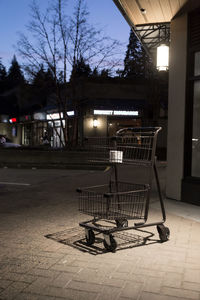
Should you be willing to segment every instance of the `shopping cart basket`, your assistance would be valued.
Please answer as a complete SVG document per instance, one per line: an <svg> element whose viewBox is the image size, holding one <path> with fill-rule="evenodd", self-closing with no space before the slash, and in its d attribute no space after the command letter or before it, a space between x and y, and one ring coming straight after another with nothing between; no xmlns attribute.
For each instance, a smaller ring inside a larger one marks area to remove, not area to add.
<svg viewBox="0 0 200 300"><path fill-rule="evenodd" d="M156 165L155 151L156 149L157 134L162 129L159 127L150 127L146 128L130 128L119 130L115 137L91 138L87 139L87 148L90 154L89 159L92 163L101 161L110 163L111 169L111 175L109 184L76 189L79 193L79 211L94 218L88 221L82 222L79 225L85 228L85 235L87 244L92 245L95 241L95 231L104 234L104 245L107 250L115 251L117 244L113 236L114 232L157 225L157 228L161 242L167 241L170 234L169 228L164 225L166 218ZM119 163L141 165L148 167L149 173L147 184L138 184L122 182L118 181L117 166ZM153 172L155 176L162 214L162 221L151 223L146 223L148 217L150 193L151 189ZM114 221L111 226L105 226L100 224L101 219L107 222ZM128 220L135 220L134 225L128 226ZM114 171L114 182L112 179L112 171Z"/></svg>
<svg viewBox="0 0 200 300"><path fill-rule="evenodd" d="M139 128L127 128L119 130L116 134L116 136L108 137L89 137L84 139L84 149L89 153L88 157L88 161L92 163L102 162L111 163L138 164L147 165L153 163L155 156L157 138L158 132L162 129L159 127L143 127Z"/></svg>

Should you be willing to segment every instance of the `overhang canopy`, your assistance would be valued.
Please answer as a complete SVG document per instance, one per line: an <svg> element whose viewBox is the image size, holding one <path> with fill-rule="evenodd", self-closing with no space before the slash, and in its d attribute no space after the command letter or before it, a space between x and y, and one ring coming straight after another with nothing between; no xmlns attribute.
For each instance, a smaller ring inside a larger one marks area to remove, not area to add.
<svg viewBox="0 0 200 300"><path fill-rule="evenodd" d="M170 37L170 23L172 19L188 0L113 0L116 5L135 33L143 45L148 54L152 54L157 46L162 43L169 43Z"/></svg>

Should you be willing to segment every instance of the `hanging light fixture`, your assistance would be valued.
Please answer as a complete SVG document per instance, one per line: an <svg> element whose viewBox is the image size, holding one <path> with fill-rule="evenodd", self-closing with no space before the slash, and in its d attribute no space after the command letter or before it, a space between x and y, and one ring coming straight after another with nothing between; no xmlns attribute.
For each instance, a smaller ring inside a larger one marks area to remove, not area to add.
<svg viewBox="0 0 200 300"><path fill-rule="evenodd" d="M97 128L99 124L98 120L96 119L97 118L93 119L93 128Z"/></svg>
<svg viewBox="0 0 200 300"><path fill-rule="evenodd" d="M158 47L157 48L157 69L160 71L166 71L168 69L169 65L169 47L166 45L163 44Z"/></svg>

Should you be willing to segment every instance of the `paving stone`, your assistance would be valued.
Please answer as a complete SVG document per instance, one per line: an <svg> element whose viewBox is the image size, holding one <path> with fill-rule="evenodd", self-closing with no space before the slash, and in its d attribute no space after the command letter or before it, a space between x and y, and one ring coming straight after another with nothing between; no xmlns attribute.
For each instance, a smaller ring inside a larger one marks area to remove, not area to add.
<svg viewBox="0 0 200 300"><path fill-rule="evenodd" d="M179 273L169 272L168 272L164 275L162 283L163 286L166 286L174 288L180 288L182 283L183 275Z"/></svg>
<svg viewBox="0 0 200 300"><path fill-rule="evenodd" d="M39 258L38 259L37 264L37 268L45 269L49 269L55 265L59 260L57 257L57 259L55 258L41 257Z"/></svg>
<svg viewBox="0 0 200 300"><path fill-rule="evenodd" d="M64 299L79 300L85 299L90 300L178 300L200 300L200 223L167 213L167 224L171 232L170 240L165 243L160 243L155 225L145 230L155 234L145 245L136 247L127 242L123 250L117 248L115 253L106 252L102 243L102 235L98 235L95 244L88 249L94 249L87 252L87 247L84 243L84 249L77 247L77 232L84 236L84 230L78 225L81 220L87 220L89 216L81 216L77 209L77 199L70 185L65 183L71 178L71 172L65 171L63 177L58 176L57 183L46 181L46 185L38 187L35 185L27 194L26 201L21 200L24 195L21 191L8 195L18 209L13 211L8 206L6 214L1 214L0 223L0 238L2 242L0 246L0 300L60 300ZM72 239L72 243L65 244L50 238L55 233L59 234L64 232L68 240ZM150 211L149 220L160 220L160 211L154 210ZM131 230L126 234L137 236L141 234L141 238L146 234L139 231ZM75 176L73 180L79 178L79 183L86 179ZM4 201L0 193L0 207ZM125 238L125 233L121 233ZM44 237L48 234L49 238Z"/></svg>
<svg viewBox="0 0 200 300"><path fill-rule="evenodd" d="M64 257L64 254L52 251L40 251L38 254L38 256L42 256L52 258L56 258L60 259Z"/></svg>
<svg viewBox="0 0 200 300"><path fill-rule="evenodd" d="M165 272L163 271L154 270L143 268L138 268L134 270L133 269L133 274L137 275L139 275L137 274L151 277L155 277L162 278L164 276Z"/></svg>
<svg viewBox="0 0 200 300"><path fill-rule="evenodd" d="M53 280L54 279L50 278L41 277L39 278L31 284L28 285L24 290L24 291L30 293L34 293L32 294L36 293L38 294L41 290L48 286L51 286L51 284Z"/></svg>
<svg viewBox="0 0 200 300"><path fill-rule="evenodd" d="M67 273L63 272L60 274L54 279L53 280L51 284L52 286L57 287L65 287L69 282L70 281L73 279L74 275L73 273Z"/></svg>
<svg viewBox="0 0 200 300"><path fill-rule="evenodd" d="M117 278L105 278L103 282L103 284L107 285L108 286L118 287L123 288L125 284L125 280Z"/></svg>
<svg viewBox="0 0 200 300"><path fill-rule="evenodd" d="M135 300L136 298L137 300L141 292L142 288L142 284L140 283L127 283L123 289L120 295L121 297L125 297L130 298Z"/></svg>
<svg viewBox="0 0 200 300"><path fill-rule="evenodd" d="M72 289L57 288L51 287L47 287L40 293L47 296L65 298L63 299L81 300L94 300L97 296L97 294L92 292L80 291Z"/></svg>
<svg viewBox="0 0 200 300"><path fill-rule="evenodd" d="M21 282L15 281L17 282L13 282L11 286L13 288L17 290L21 291L28 287L29 285L29 283Z"/></svg>
<svg viewBox="0 0 200 300"><path fill-rule="evenodd" d="M168 295L164 295L153 293L146 292L142 292L138 300L177 300L181 298L178 298L174 296ZM182 298L180 299L183 300L189 300L186 298ZM120 300L122 300L121 298Z"/></svg>
<svg viewBox="0 0 200 300"><path fill-rule="evenodd" d="M56 264L58 265L53 265L55 266L51 267L51 270L59 271L64 272L75 273L73 274L80 272L82 268L80 267L75 266L71 266L63 264Z"/></svg>
<svg viewBox="0 0 200 300"><path fill-rule="evenodd" d="M15 288L11 286L8 287L4 290L3 291L0 295L0 299L3 300L11 300L15 298L20 292L20 290Z"/></svg>
<svg viewBox="0 0 200 300"><path fill-rule="evenodd" d="M200 284L199 283L187 282L183 282L182 284L182 288L188 290L192 290L200 292Z"/></svg>
<svg viewBox="0 0 200 300"><path fill-rule="evenodd" d="M31 275L35 277L35 276L42 277L55 278L62 272L54 270L51 270L47 269L49 270L44 269L34 268L30 270L29 271L27 275Z"/></svg>
<svg viewBox="0 0 200 300"><path fill-rule="evenodd" d="M191 283L196 283L200 284L200 269L186 269L184 275L184 281L193 282Z"/></svg>
<svg viewBox="0 0 200 300"><path fill-rule="evenodd" d="M150 292L159 293L161 289L162 282L162 278L154 277L148 277L145 282L145 283L143 287L143 291Z"/></svg>
<svg viewBox="0 0 200 300"><path fill-rule="evenodd" d="M61 265L69 265L79 267L83 267L85 264L86 263L85 260L77 259L76 256L68 255L64 257L60 260L59 260L58 264Z"/></svg>
<svg viewBox="0 0 200 300"><path fill-rule="evenodd" d="M123 273L128 273L128 274L132 272L133 270L134 265L130 263L129 264L125 263L122 263L116 270L116 272Z"/></svg>
<svg viewBox="0 0 200 300"><path fill-rule="evenodd" d="M103 288L101 284L91 283L80 281L73 280L69 282L66 287L68 289L72 289L85 291L98 293L102 291Z"/></svg>
<svg viewBox="0 0 200 300"><path fill-rule="evenodd" d="M21 293L14 299L17 300L59 300L64 298L62 298L54 297L41 295L37 295L25 293Z"/></svg>
<svg viewBox="0 0 200 300"><path fill-rule="evenodd" d="M60 300L63 298L57 297L43 296L38 296L37 300Z"/></svg>
<svg viewBox="0 0 200 300"><path fill-rule="evenodd" d="M178 273L183 274L184 272L184 266L183 268L184 264L183 263L179 263L178 261L178 263L174 261L169 262L169 265L166 266L160 265L160 271L172 273Z"/></svg>
<svg viewBox="0 0 200 300"><path fill-rule="evenodd" d="M5 289L6 288L13 283L13 281L4 279L0 279L0 288Z"/></svg>
<svg viewBox="0 0 200 300"><path fill-rule="evenodd" d="M191 262L193 263L189 262L186 262L184 265L184 269L186 270L187 269L200 270L200 263L196 262L196 263Z"/></svg>
<svg viewBox="0 0 200 300"><path fill-rule="evenodd" d="M94 300L113 300L118 299L118 297L121 291L121 288L112 286L108 286L104 285L102 288L102 291L98 294L97 299Z"/></svg>
<svg viewBox="0 0 200 300"><path fill-rule="evenodd" d="M131 275L127 273L119 273L115 271L111 273L109 277L109 278L118 279L125 280L125 281L130 279L131 280L130 278L132 278L136 275L132 275L131 273Z"/></svg>
<svg viewBox="0 0 200 300"><path fill-rule="evenodd" d="M192 299L199 300L199 293L195 291L179 289L175 288L163 287L161 292L166 295L173 296L177 297L183 299L181 298Z"/></svg>

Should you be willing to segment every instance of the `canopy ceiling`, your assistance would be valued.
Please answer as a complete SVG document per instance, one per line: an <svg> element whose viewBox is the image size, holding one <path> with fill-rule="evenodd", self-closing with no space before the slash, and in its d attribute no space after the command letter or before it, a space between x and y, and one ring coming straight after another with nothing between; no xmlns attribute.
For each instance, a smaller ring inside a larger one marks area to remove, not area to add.
<svg viewBox="0 0 200 300"><path fill-rule="evenodd" d="M161 23L170 22L173 17L187 1L188 0L113 0L123 14L126 14L127 18L135 25L147 24L154 23ZM141 11L142 9L146 11L146 14Z"/></svg>
<svg viewBox="0 0 200 300"><path fill-rule="evenodd" d="M162 43L169 43L170 37L170 23L172 19L188 0L113 0L116 5L122 14L136 34L138 38L142 43L144 47L147 52L152 54L157 46Z"/></svg>

